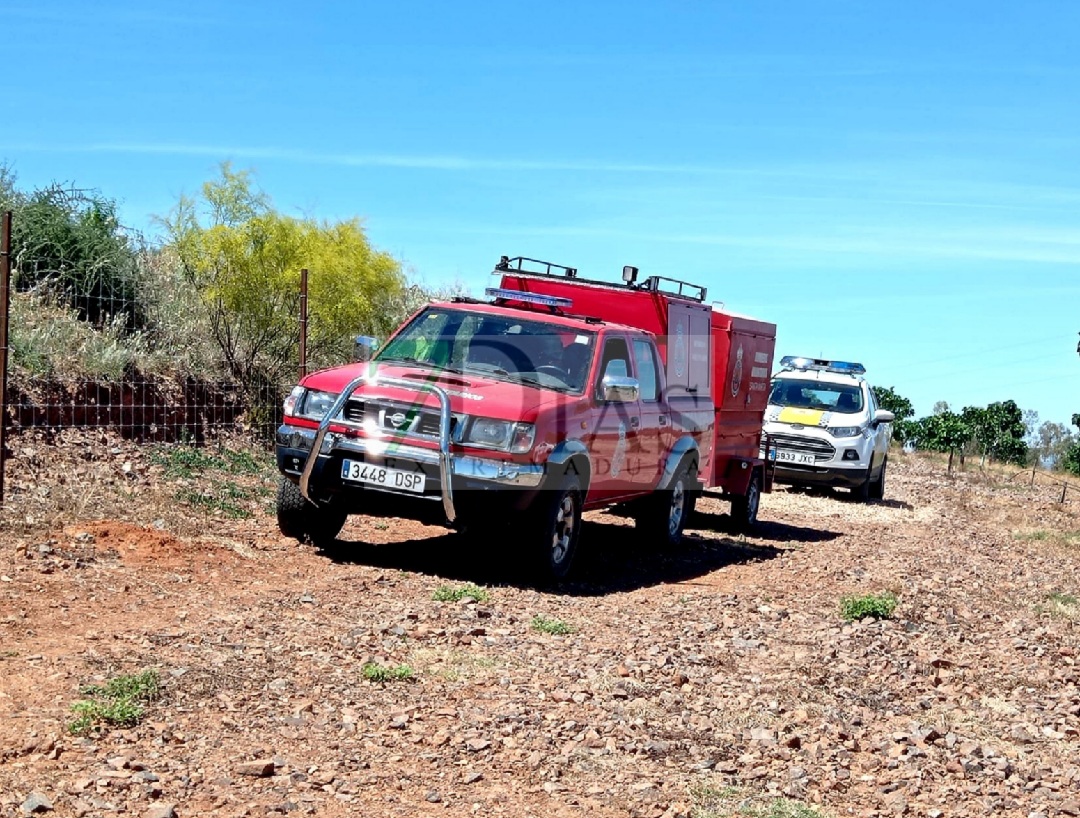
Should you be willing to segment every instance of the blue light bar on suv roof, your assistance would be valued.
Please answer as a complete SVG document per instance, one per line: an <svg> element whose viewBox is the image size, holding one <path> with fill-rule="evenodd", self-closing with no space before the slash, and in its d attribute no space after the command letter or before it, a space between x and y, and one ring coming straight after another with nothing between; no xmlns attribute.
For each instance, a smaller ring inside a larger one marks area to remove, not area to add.
<svg viewBox="0 0 1080 818"><path fill-rule="evenodd" d="M512 289L492 288L486 288L485 293L488 297L500 300L510 300L556 308L567 308L572 307L573 301L569 298L531 293Z"/></svg>
<svg viewBox="0 0 1080 818"><path fill-rule="evenodd" d="M786 369L803 370L820 370L856 376L865 374L865 367L859 363L836 361L797 356L784 356L781 360L780 365Z"/></svg>

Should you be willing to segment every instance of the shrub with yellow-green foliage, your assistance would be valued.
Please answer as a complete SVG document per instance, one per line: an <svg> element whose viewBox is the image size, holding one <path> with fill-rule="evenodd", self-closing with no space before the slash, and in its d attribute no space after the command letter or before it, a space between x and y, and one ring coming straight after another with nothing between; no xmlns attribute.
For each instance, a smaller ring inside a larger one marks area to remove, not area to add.
<svg viewBox="0 0 1080 818"><path fill-rule="evenodd" d="M199 199L183 197L163 222L185 277L199 297L212 336L221 349L229 375L252 396L265 394L267 388L279 387L297 364L299 299L301 268L309 269L308 332L309 363L347 361L352 337L361 332L385 334L394 316L388 306L401 296L406 283L398 262L388 254L372 248L358 218L335 223L288 216L274 210L268 197L253 188L248 171L234 171L225 163L218 178L204 184Z"/></svg>

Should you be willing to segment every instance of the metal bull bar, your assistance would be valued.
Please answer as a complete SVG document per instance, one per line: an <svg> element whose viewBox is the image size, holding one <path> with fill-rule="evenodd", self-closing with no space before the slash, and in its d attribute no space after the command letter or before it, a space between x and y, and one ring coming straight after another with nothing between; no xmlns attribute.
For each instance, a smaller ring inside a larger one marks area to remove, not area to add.
<svg viewBox="0 0 1080 818"><path fill-rule="evenodd" d="M338 417L356 389L365 384L374 384L412 390L419 393L436 395L440 403L439 450L438 462L442 489L442 504L448 521L453 522L456 518L451 481L452 473L452 462L450 450L451 409L449 396L443 389L433 384L397 378L387 378L364 375L350 381L321 421L306 460L299 483L301 493L308 500L314 503L309 491L309 484L314 465L321 451L324 440L331 424L362 430L361 424Z"/></svg>

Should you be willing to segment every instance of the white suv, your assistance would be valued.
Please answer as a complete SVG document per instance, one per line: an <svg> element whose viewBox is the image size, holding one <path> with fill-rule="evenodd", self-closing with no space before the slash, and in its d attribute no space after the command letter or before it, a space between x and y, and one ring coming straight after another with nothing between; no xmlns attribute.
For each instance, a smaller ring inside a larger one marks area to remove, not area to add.
<svg viewBox="0 0 1080 818"><path fill-rule="evenodd" d="M873 392L862 376L866 370L861 364L787 356L781 360L782 370L773 377L764 428L771 445L767 456L775 460L775 482L787 484L851 488L853 494L863 501L883 498L888 451L892 432L893 413L878 408Z"/></svg>

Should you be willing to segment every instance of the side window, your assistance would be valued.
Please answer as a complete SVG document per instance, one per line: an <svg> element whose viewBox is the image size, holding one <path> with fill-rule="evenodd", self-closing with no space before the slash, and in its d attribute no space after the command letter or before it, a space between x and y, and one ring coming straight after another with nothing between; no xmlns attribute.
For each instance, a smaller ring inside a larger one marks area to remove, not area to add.
<svg viewBox="0 0 1080 818"><path fill-rule="evenodd" d="M630 362L629 350L625 339L618 337L610 337L605 341L599 374L600 381L607 375L618 377L627 377L630 373ZM597 383L597 396L602 398L600 383Z"/></svg>
<svg viewBox="0 0 1080 818"><path fill-rule="evenodd" d="M866 391L868 400L869 414L870 418L872 419L877 409L877 403L876 398L871 387L867 386Z"/></svg>
<svg viewBox="0 0 1080 818"><path fill-rule="evenodd" d="M652 344L646 340L634 339L633 346L635 367L640 385L640 398L644 401L654 401L658 399L658 374L655 356Z"/></svg>

